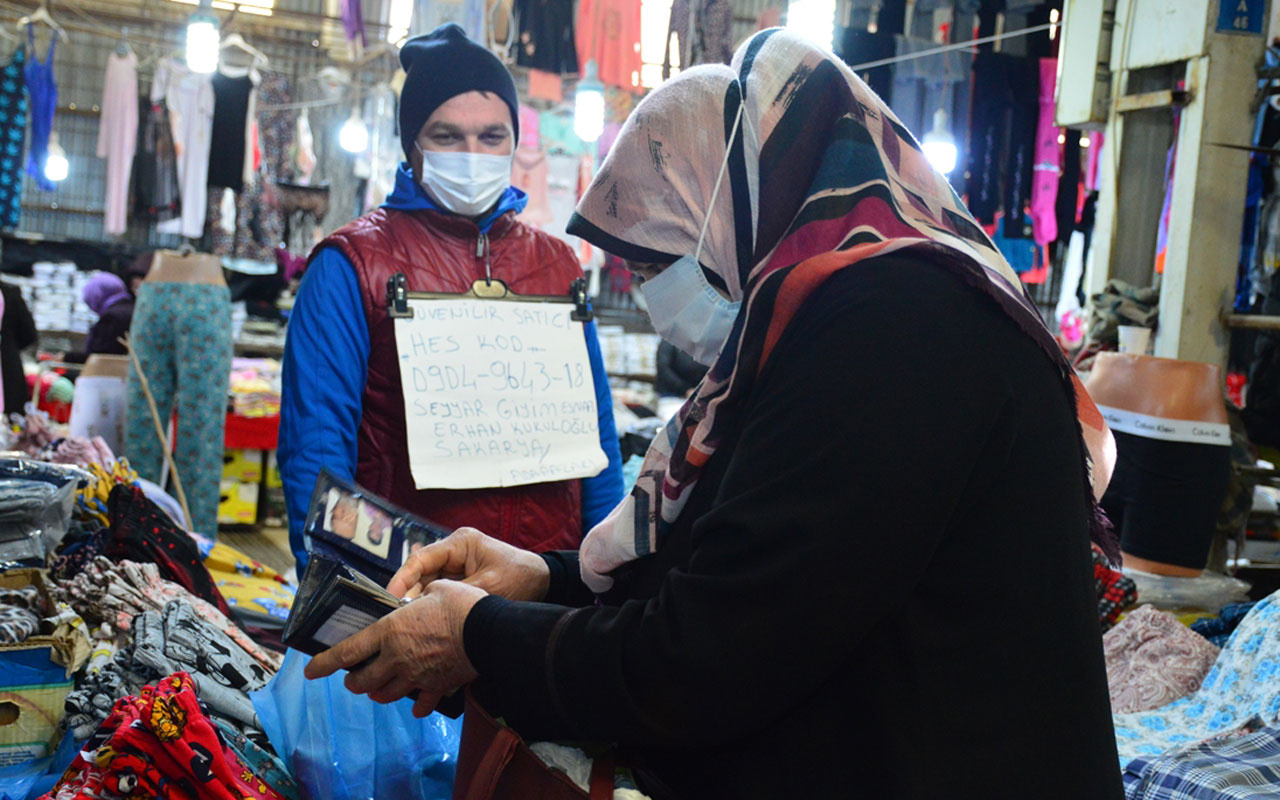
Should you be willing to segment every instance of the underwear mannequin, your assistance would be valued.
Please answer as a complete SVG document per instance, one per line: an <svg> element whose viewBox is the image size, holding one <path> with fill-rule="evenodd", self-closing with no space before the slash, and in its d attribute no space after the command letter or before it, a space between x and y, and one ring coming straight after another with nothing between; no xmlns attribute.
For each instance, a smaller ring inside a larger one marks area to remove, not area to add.
<svg viewBox="0 0 1280 800"><path fill-rule="evenodd" d="M177 414L174 460L188 500L191 530L216 536L227 400L233 351L230 297L219 258L210 254L158 251L147 277L139 288L131 332L135 352L146 375L163 426ZM164 450L155 433L150 407L132 365L127 386L128 403L125 427L125 453L141 477L159 484L164 473Z"/></svg>
<svg viewBox="0 0 1280 800"><path fill-rule="evenodd" d="M88 438L101 437L116 455L122 453L126 395L126 381L130 359L126 356L96 353L89 356L76 382L76 392L69 420L70 435Z"/></svg>
<svg viewBox="0 0 1280 800"><path fill-rule="evenodd" d="M1223 396L1223 373L1216 365L1110 352L1100 354L1086 386L1116 437L1117 468L1101 504L1119 532L1124 565L1147 573L1180 577L1199 577L1207 557L1217 517L1225 497L1230 473L1230 429Z"/></svg>
<svg viewBox="0 0 1280 800"><path fill-rule="evenodd" d="M220 258L212 254L194 253L185 254L175 251L165 251L155 252L151 269L143 283L181 283L226 286Z"/></svg>

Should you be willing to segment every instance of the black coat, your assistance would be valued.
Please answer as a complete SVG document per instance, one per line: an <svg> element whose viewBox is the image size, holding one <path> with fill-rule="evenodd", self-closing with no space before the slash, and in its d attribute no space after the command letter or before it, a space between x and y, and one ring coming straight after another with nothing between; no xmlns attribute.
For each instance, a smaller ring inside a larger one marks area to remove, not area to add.
<svg viewBox="0 0 1280 800"><path fill-rule="evenodd" d="M38 342L38 334L32 315L18 288L7 284L0 284L0 288L4 301L3 319L0 323L0 377L3 383L4 413L20 413L25 405L32 397L27 385L20 353Z"/></svg>
<svg viewBox="0 0 1280 800"><path fill-rule="evenodd" d="M480 677L474 688L482 704L530 740L613 741L654 800L669 798L818 798L1118 800L1122 795L1093 579L1082 445L1072 397L1058 368L995 304L940 267L885 257L839 273L810 298L784 332L740 411L741 426L715 452L658 552L614 570L615 587L596 605L578 577L577 553L544 554L553 576L547 603L510 602L490 595L475 605L465 622L464 645Z"/></svg>

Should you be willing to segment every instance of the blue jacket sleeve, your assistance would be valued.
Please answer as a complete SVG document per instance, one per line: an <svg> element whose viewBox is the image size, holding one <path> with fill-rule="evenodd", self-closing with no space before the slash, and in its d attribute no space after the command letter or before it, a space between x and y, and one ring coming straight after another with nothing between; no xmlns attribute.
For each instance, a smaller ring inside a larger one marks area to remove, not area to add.
<svg viewBox="0 0 1280 800"><path fill-rule="evenodd" d="M291 547L301 569L306 561L302 533L315 484L322 467L345 478L353 479L357 461L357 433L362 415L362 403L370 346L368 328L355 270L337 249L325 248L313 259L301 284L289 323L283 365L280 431L278 457L288 511Z"/></svg>
<svg viewBox="0 0 1280 800"><path fill-rule="evenodd" d="M598 410L598 426L601 446L609 461L608 466L596 476L582 480L582 513L584 532L588 531L604 518L621 501L623 494L623 483L620 447L614 420L612 396L594 321L584 323L584 332L588 354L592 370Z"/></svg>

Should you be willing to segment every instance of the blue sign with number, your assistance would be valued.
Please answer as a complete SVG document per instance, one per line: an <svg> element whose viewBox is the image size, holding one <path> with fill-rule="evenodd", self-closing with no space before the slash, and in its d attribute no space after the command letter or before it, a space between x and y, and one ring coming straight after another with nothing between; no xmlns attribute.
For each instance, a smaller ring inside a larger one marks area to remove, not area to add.
<svg viewBox="0 0 1280 800"><path fill-rule="evenodd" d="M1220 0L1220 5L1217 26L1217 32L1257 35L1263 34L1265 21L1264 16L1265 0Z"/></svg>

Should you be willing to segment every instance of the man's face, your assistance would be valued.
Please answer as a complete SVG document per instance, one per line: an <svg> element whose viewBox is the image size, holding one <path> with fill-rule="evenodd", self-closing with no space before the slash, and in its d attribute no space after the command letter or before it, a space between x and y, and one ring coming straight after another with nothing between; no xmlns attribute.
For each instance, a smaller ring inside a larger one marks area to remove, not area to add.
<svg viewBox="0 0 1280 800"><path fill-rule="evenodd" d="M332 511L330 523L331 531L342 538L349 540L354 539L357 519L357 509L355 501L349 498L343 498L336 503Z"/></svg>
<svg viewBox="0 0 1280 800"><path fill-rule="evenodd" d="M506 104L497 94L472 91L451 98L435 110L419 131L416 141L419 148L425 151L442 152L465 152L490 155L511 156L515 144L511 114ZM416 175L421 179L422 155L416 151L410 154L410 163Z"/></svg>

